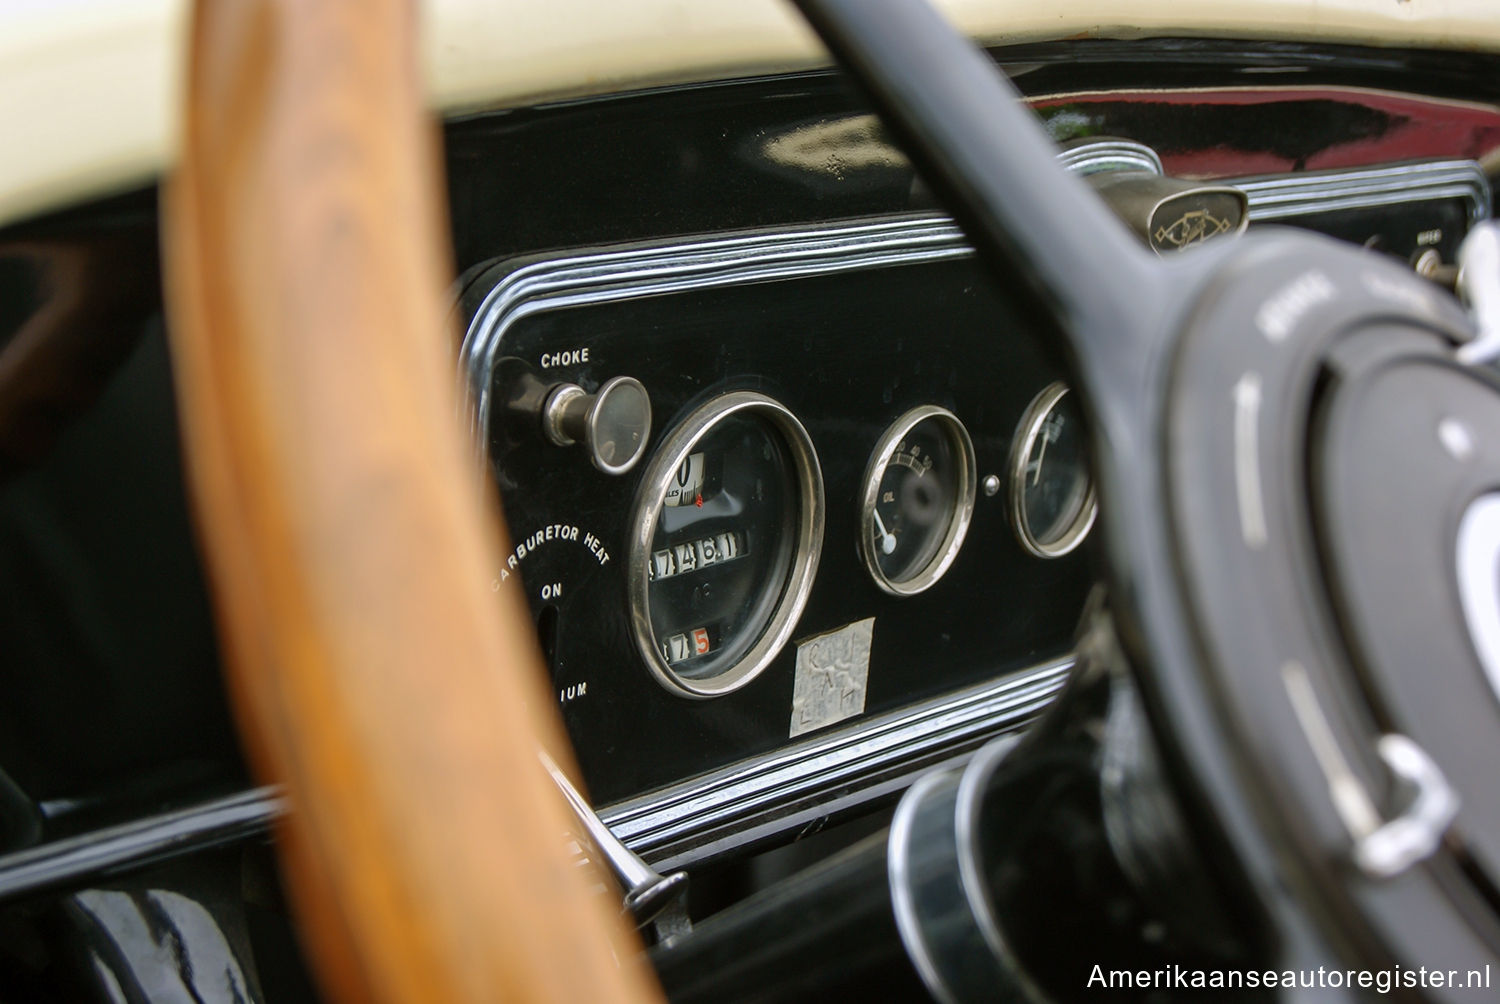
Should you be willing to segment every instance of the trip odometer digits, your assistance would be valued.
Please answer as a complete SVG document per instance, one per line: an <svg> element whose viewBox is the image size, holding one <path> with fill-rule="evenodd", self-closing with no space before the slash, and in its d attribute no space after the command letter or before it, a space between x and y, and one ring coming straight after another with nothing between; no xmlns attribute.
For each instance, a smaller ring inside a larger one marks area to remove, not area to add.
<svg viewBox="0 0 1500 1004"><path fill-rule="evenodd" d="M764 395L738 391L717 398L688 415L665 440L643 479L631 544L630 587L632 623L638 646L650 670L669 689L684 696L710 697L737 689L759 674L786 641L805 602L821 545L824 509L821 476L808 434L787 409Z"/></svg>

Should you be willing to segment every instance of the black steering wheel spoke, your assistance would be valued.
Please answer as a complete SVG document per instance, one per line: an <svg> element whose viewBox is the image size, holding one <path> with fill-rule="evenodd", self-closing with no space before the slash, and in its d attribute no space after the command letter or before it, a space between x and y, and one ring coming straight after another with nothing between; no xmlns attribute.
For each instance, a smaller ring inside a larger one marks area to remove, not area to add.
<svg viewBox="0 0 1500 1004"><path fill-rule="evenodd" d="M1450 296L1393 262L1329 239L1283 229L1215 242L1166 261L1150 255L1085 183L1061 170L1050 140L992 60L921 0L795 0L869 98L1041 341L1051 344L1079 390L1094 439L1108 602L1087 622L1076 683L1025 741L981 762L974 813L958 812L957 868L986 879L964 887L983 937L1016 987L1036 987L1114 938L1119 961L1181 957L1227 964L1379 970L1440 964L1455 971L1500 967L1500 841L1491 835L1495 784L1474 744L1500 736L1500 383L1457 351L1474 337L1472 321ZM897 888L897 926L930 986L945 979L921 919L903 921ZM890 874L899 887L905 873L893 838ZM1073 940L1036 938L1049 919ZM1098 903L1077 875L1094 867ZM1160 923L1155 942L1139 932Z"/></svg>
<svg viewBox="0 0 1500 1004"><path fill-rule="evenodd" d="M1065 364L1093 396L1130 383L1120 375L1138 371L1152 355L1162 318L1183 301L1169 291L1191 288L1189 276L1201 269L1163 268L1084 182L1057 168L1055 146L997 65L925 3L899 0L795 0L798 6L873 102L922 175L971 238L998 283L1046 339L1063 350Z"/></svg>

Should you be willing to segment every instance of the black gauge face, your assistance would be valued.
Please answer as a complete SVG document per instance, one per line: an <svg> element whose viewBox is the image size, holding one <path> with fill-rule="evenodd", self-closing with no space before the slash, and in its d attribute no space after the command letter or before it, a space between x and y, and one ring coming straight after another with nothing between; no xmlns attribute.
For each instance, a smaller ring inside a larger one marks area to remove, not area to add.
<svg viewBox="0 0 1500 1004"><path fill-rule="evenodd" d="M711 677L739 660L761 632L785 588L795 532L795 485L779 435L766 421L751 413L729 416L701 438L670 480L652 541L647 572L651 629L663 661L677 674L688 679Z"/></svg>
<svg viewBox="0 0 1500 1004"><path fill-rule="evenodd" d="M1048 557L1063 555L1078 545L1086 535L1094 519L1096 503L1083 420L1074 399L1062 384L1053 384L1034 400L1019 430L1012 464L1014 518L1023 543L1034 553Z"/></svg>
<svg viewBox="0 0 1500 1004"><path fill-rule="evenodd" d="M948 438L931 419L916 426L898 443L880 479L872 529L876 561L887 578L896 582L908 580L929 563L942 541L958 498L957 472Z"/></svg>
<svg viewBox="0 0 1500 1004"><path fill-rule="evenodd" d="M644 479L637 521L642 533L632 551L632 607L637 639L650 668L671 689L689 696L714 696L748 682L785 642L809 588L822 528L821 478L806 433L786 409L761 395L735 393L716 400L689 417L664 445Z"/></svg>
<svg viewBox="0 0 1500 1004"><path fill-rule="evenodd" d="M868 474L862 517L862 549L873 578L887 591L903 594L918 592L938 581L961 545L975 499L973 450L963 425L949 412L929 405L905 414L887 430L877 446Z"/></svg>

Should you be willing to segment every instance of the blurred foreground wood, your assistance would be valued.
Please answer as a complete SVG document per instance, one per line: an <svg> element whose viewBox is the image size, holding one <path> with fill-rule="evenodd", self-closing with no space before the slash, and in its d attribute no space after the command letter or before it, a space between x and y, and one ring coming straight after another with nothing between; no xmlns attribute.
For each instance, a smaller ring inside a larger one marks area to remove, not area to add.
<svg viewBox="0 0 1500 1004"><path fill-rule="evenodd" d="M256 771L287 786L295 808L280 838L306 945L326 992L343 1001L650 1000L657 994L633 936L565 854L566 809L536 761L539 742L557 752L560 733L519 591L492 592L493 563L504 550L482 500L459 429L443 291L450 276L435 134L420 105L412 0L200 0L195 11L183 157L167 193L165 223L171 341L192 495L242 731Z"/></svg>

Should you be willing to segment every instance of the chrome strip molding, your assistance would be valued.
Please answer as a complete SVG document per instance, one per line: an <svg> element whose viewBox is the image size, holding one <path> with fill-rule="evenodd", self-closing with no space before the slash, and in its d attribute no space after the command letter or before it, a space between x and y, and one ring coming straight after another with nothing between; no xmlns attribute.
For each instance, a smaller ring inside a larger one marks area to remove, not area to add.
<svg viewBox="0 0 1500 1004"><path fill-rule="evenodd" d="M487 429L490 409L490 377L509 328L522 318L542 311L691 291L965 257L973 254L955 225L939 214L923 214L886 220L710 238L533 262L519 266L501 278L480 304L463 340L461 356L475 430Z"/></svg>
<svg viewBox="0 0 1500 1004"><path fill-rule="evenodd" d="M1150 147L1134 141L1116 138L1100 138L1068 147L1058 154L1058 161L1067 169L1085 175L1107 171L1143 171L1159 175L1164 174L1163 165L1157 153Z"/></svg>
<svg viewBox="0 0 1500 1004"><path fill-rule="evenodd" d="M76 888L172 858L266 834L274 820L286 812L286 802L277 789L266 786L183 809L47 843L0 857L0 902L50 892Z"/></svg>
<svg viewBox="0 0 1500 1004"><path fill-rule="evenodd" d="M802 278L848 271L967 257L973 253L959 229L943 214L925 213L878 220L664 242L622 250L611 250L521 263L499 279L481 303L467 329L460 352L473 429L481 432L489 426L490 377L509 328L522 318L541 311L734 285ZM1475 161L1443 160L1356 169L1245 177L1225 180L1248 194L1251 222L1441 198L1463 198L1468 202L1471 223L1491 216L1491 194L1485 172ZM1085 173L1101 170L1161 171L1160 159L1149 148L1129 141L1109 140L1077 146L1058 155L1066 167Z"/></svg>
<svg viewBox="0 0 1500 1004"><path fill-rule="evenodd" d="M1438 199L1461 198L1468 202L1470 225L1490 217L1492 196L1487 177L1478 163L1467 160L1421 161L1377 167L1242 177L1225 181L1245 191L1250 201L1250 219L1252 223L1332 211L1367 208Z"/></svg>
<svg viewBox="0 0 1500 1004"><path fill-rule="evenodd" d="M1019 729L1041 712L1064 686L1074 662L1067 657L899 711L875 717L792 746L603 808L599 816L626 845L658 867L679 868L739 844L766 841L789 831L819 824L824 818L873 799L900 792L920 771L971 752L988 739Z"/></svg>

